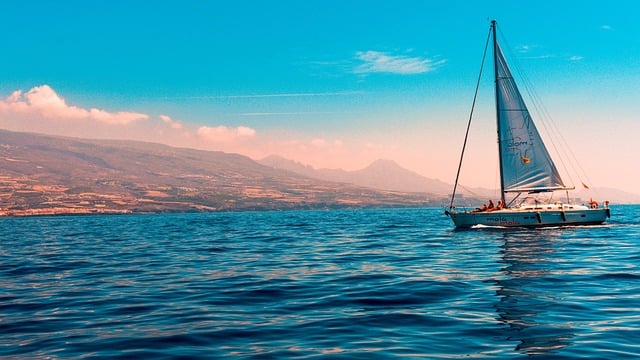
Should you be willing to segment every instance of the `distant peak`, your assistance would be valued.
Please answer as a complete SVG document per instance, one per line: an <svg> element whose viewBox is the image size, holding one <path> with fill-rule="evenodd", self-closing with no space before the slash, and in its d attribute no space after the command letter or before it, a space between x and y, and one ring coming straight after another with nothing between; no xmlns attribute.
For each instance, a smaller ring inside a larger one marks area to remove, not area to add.
<svg viewBox="0 0 640 360"><path fill-rule="evenodd" d="M259 160L260 161L264 161L281 160L289 160L279 155L273 154L271 154Z"/></svg>
<svg viewBox="0 0 640 360"><path fill-rule="evenodd" d="M378 159L371 163L367 168L400 168L400 164L399 166L395 161L386 159Z"/></svg>

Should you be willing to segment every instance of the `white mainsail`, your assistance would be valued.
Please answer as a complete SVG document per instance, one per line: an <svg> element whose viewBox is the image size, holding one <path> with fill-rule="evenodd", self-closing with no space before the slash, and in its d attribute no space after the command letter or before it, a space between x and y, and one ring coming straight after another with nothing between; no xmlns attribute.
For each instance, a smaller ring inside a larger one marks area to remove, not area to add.
<svg viewBox="0 0 640 360"><path fill-rule="evenodd" d="M542 140L511 74L500 47L496 44L496 96L498 131L503 185L503 192L524 192L547 191L566 188Z"/></svg>

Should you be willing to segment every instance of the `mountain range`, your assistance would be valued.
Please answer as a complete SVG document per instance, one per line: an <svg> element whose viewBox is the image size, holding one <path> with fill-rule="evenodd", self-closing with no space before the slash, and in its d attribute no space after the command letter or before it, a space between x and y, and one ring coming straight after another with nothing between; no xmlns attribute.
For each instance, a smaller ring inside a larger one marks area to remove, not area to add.
<svg viewBox="0 0 640 360"><path fill-rule="evenodd" d="M277 156L269 156L260 160L259 163L277 169L285 170L311 178L348 183L371 188L407 192L422 192L431 194L437 197L449 196L454 186L440 180L426 177L401 167L395 162L391 160L376 160L364 169L353 171L347 171L340 169L319 169ZM577 199L588 199L592 197L609 200L613 203L626 204L640 204L640 195L612 188L599 187L591 189L578 189L571 195ZM459 186L457 192L463 197L468 198L468 202L485 201L497 195L495 190L483 188L471 188Z"/></svg>
<svg viewBox="0 0 640 360"><path fill-rule="evenodd" d="M280 157L280 156L273 155L257 161L262 164L277 169L287 170L301 175L316 179L353 184L376 189L406 192L420 192L443 195L450 193L453 186L437 179L427 178L418 174L401 167L395 162L391 160L376 160L368 166L363 169L354 171L347 171L340 169L315 169L297 162Z"/></svg>
<svg viewBox="0 0 640 360"><path fill-rule="evenodd" d="M439 206L444 202L441 198L427 194L374 189L357 185L317 179L260 164L242 155L173 147L158 144L130 141L91 140L4 131L0 130L0 214L28 214L36 210L44 213L59 212L110 212L118 211L133 212L307 209L407 206Z"/></svg>
<svg viewBox="0 0 640 360"><path fill-rule="evenodd" d="M172 147L159 144L130 141L80 139L0 130L0 215L19 215L59 213L200 211L312 209L377 207L439 206L446 205L452 186L439 180L425 177L410 171L389 160L377 160L362 170L317 169L273 155L257 162L243 155ZM613 189L596 189L596 193L614 203L639 203L640 196ZM483 189L461 189L461 197L466 197L468 203L477 203L495 195L495 191Z"/></svg>

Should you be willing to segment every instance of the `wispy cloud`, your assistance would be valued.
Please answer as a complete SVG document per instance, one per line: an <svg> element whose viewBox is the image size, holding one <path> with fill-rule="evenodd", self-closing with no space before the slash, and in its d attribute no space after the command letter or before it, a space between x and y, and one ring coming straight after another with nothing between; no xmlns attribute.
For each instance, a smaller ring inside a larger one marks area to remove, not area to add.
<svg viewBox="0 0 640 360"><path fill-rule="evenodd" d="M348 96L365 94L367 92L361 91L337 91L333 92L321 92L299 93L280 93L258 94L247 94L225 95L216 95L194 96L172 97L165 97L162 99L239 99L248 99L271 98L294 98L317 97L327 97Z"/></svg>
<svg viewBox="0 0 640 360"><path fill-rule="evenodd" d="M249 117L272 116L288 116L309 115L327 115L342 114L346 114L343 112L337 112L325 111L327 112L320 111L315 112L252 112L240 113L237 115Z"/></svg>
<svg viewBox="0 0 640 360"><path fill-rule="evenodd" d="M575 55L574 56L570 56L569 59L571 61L579 61L583 60L583 56Z"/></svg>
<svg viewBox="0 0 640 360"><path fill-rule="evenodd" d="M520 57L523 59L535 60L548 59L556 58L559 56L552 54L545 54L541 55L533 56L528 56Z"/></svg>
<svg viewBox="0 0 640 360"><path fill-rule="evenodd" d="M214 98L266 98L295 97L322 97L329 96L331 97L336 96L355 95L359 95L364 93L361 91L338 91L336 92L327 92L305 93L285 93L263 94L258 94L236 95L217 96Z"/></svg>
<svg viewBox="0 0 640 360"><path fill-rule="evenodd" d="M220 126L215 126L217 127L202 126L198 128L197 133L198 136L208 141L217 142L232 142L243 139L252 138L256 135L256 130L244 126L234 127Z"/></svg>
<svg viewBox="0 0 640 360"><path fill-rule="evenodd" d="M529 53L539 48L539 46L537 45L524 44L515 48L517 52L522 53Z"/></svg>
<svg viewBox="0 0 640 360"><path fill-rule="evenodd" d="M358 74L381 73L406 74L418 74L430 72L435 70L444 64L447 61L443 59L439 60L417 57L411 57L400 55L390 55L383 52L371 51L356 52L356 58L362 63L355 68L354 72Z"/></svg>
<svg viewBox="0 0 640 360"><path fill-rule="evenodd" d="M608 31L612 30L612 27L609 25L603 25L602 24L601 29Z"/></svg>

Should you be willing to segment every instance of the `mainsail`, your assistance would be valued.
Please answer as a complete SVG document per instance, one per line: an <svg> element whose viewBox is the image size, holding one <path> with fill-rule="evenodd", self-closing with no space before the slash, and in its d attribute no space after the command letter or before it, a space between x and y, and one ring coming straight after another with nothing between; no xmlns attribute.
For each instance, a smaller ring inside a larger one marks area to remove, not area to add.
<svg viewBox="0 0 640 360"><path fill-rule="evenodd" d="M495 45L496 97L498 130L503 192L525 192L548 191L566 188L536 128L508 67L507 63L497 42Z"/></svg>

